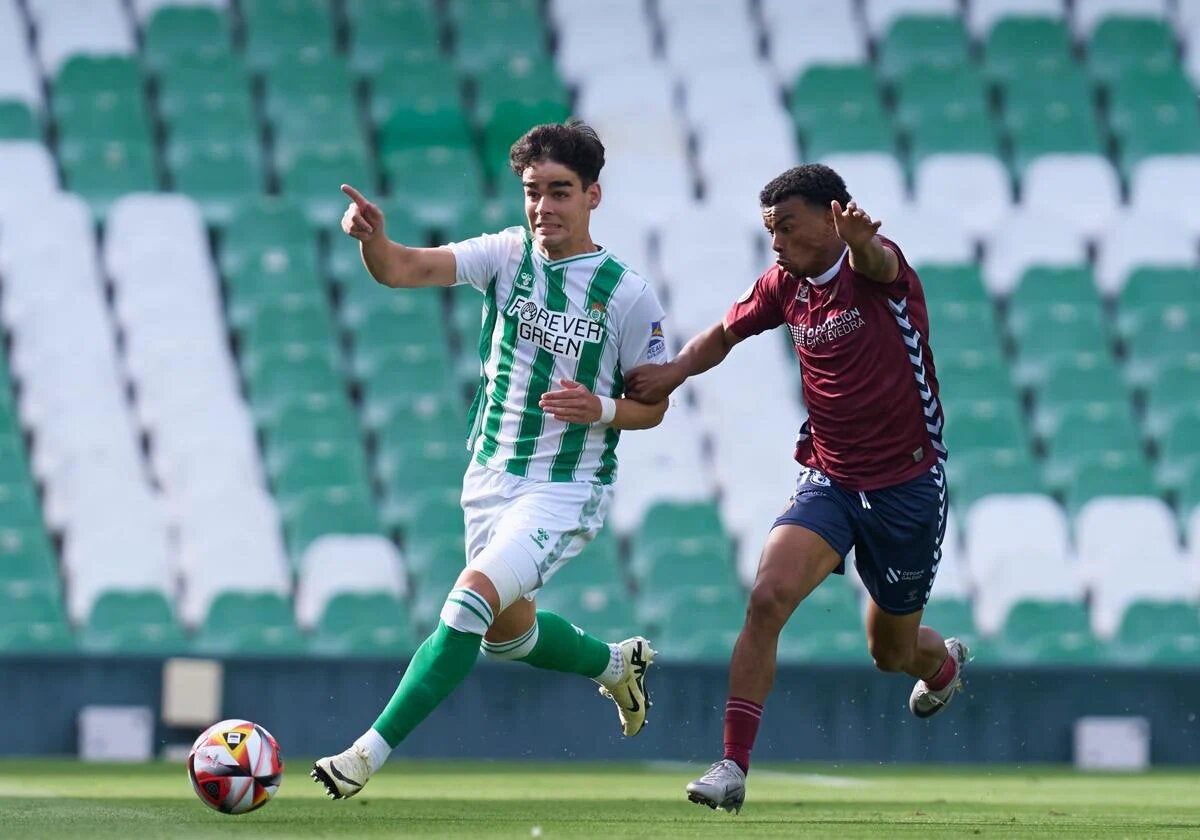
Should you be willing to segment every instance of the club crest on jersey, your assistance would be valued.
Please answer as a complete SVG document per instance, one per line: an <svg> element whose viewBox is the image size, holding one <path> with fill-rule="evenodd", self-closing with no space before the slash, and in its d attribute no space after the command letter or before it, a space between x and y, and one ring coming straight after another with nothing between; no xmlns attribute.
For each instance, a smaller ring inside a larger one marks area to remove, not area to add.
<svg viewBox="0 0 1200 840"><path fill-rule="evenodd" d="M520 339L529 341L555 355L579 359L586 345L604 341L605 331L602 321L595 321L590 317L577 317L567 313L550 311L526 297L517 296L505 311L506 318L517 318L517 334Z"/></svg>
<svg viewBox="0 0 1200 840"><path fill-rule="evenodd" d="M795 297L795 301L807 303L808 301L809 292L807 283L801 281L798 285L798 289Z"/></svg>
<svg viewBox="0 0 1200 840"><path fill-rule="evenodd" d="M598 301L593 301L589 310L588 316L591 321L598 323L603 323L606 317L606 310L604 304Z"/></svg>

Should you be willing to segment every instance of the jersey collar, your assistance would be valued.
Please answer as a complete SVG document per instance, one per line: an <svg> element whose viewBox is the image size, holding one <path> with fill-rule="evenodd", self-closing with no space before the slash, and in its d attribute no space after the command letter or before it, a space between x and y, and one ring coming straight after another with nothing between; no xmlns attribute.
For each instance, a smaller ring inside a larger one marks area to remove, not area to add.
<svg viewBox="0 0 1200 840"><path fill-rule="evenodd" d="M812 285L819 287L824 286L833 280L840 270L845 259L848 253L848 246L838 258L831 267L816 277L807 278L807 282Z"/></svg>
<svg viewBox="0 0 1200 840"><path fill-rule="evenodd" d="M539 251L535 245L532 252L547 266L554 267L603 256L607 256L607 249L602 246L598 246L596 250L582 254L575 255L557 260L551 260L546 255Z"/></svg>

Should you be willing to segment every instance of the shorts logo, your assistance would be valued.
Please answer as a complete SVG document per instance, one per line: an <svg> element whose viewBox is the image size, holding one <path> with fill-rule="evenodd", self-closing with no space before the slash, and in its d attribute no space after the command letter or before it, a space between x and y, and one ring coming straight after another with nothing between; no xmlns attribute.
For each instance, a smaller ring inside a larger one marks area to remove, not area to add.
<svg viewBox="0 0 1200 840"><path fill-rule="evenodd" d="M531 540L541 549L544 549L550 535L545 529L539 528L535 533L530 535Z"/></svg>
<svg viewBox="0 0 1200 840"><path fill-rule="evenodd" d="M924 577L926 572L911 570L897 570L888 566L886 576L887 581L893 584L904 581L921 581ZM914 600L917 590L913 590L913 597L908 600Z"/></svg>
<svg viewBox="0 0 1200 840"><path fill-rule="evenodd" d="M830 486L830 479L822 472L812 468L805 468L802 472L801 482L807 482L817 486L827 487Z"/></svg>

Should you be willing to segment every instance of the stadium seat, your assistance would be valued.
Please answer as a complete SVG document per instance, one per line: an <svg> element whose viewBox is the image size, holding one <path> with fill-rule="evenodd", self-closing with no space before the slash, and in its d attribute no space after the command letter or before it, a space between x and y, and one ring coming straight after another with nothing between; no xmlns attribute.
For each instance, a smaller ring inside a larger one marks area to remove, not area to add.
<svg viewBox="0 0 1200 840"><path fill-rule="evenodd" d="M969 262L960 264L925 263L910 261L919 275L927 301L955 301L967 304L986 304L991 301L983 284L982 274L978 264Z"/></svg>
<svg viewBox="0 0 1200 840"><path fill-rule="evenodd" d="M296 599L297 623L310 630L323 621L336 598L347 594L370 595L386 595L393 599L403 598L407 590L403 560L395 546L383 537L370 535L329 535L319 536L305 548L298 564L298 579ZM396 618L400 618L403 612L397 611Z"/></svg>
<svg viewBox="0 0 1200 840"><path fill-rule="evenodd" d="M867 26L867 33L871 38L879 39L885 36L896 20L908 15L918 16L927 15L956 15L959 10L953 0L870 0L864 4L865 19Z"/></svg>
<svg viewBox="0 0 1200 840"><path fill-rule="evenodd" d="M852 8L842 4L830 5L819 0L764 0L763 7L764 20L770 21L768 48L771 62L781 83L787 85L809 66L817 64L851 64L865 61L867 57L865 33L856 19Z"/></svg>
<svg viewBox="0 0 1200 840"><path fill-rule="evenodd" d="M0 587L0 650L9 653L40 653L59 652L72 650L75 644L64 616L57 593L14 587Z"/></svg>
<svg viewBox="0 0 1200 840"><path fill-rule="evenodd" d="M107 140L72 143L69 150L64 149L61 154L65 186L87 200L97 218L102 219L109 205L123 195L132 192L153 192L159 188L159 180L155 165L153 148L147 143Z"/></svg>
<svg viewBox="0 0 1200 840"><path fill-rule="evenodd" d="M59 181L53 157L42 143L31 140L0 140L0 171L5 172L6 188L15 194L38 197L57 192L59 187Z"/></svg>
<svg viewBox="0 0 1200 840"><path fill-rule="evenodd" d="M298 492L292 501L286 505L284 511L285 531L294 564L298 564L307 548L325 535L379 535L383 529L367 484L348 484L350 485L318 487Z"/></svg>
<svg viewBox="0 0 1200 840"><path fill-rule="evenodd" d="M1073 28L1078 37L1086 39L1091 37L1099 24L1110 17L1149 17L1166 18L1168 13L1167 0L1078 0L1073 7Z"/></svg>
<svg viewBox="0 0 1200 840"><path fill-rule="evenodd" d="M1200 660L1200 615L1194 602L1175 600L1171 601L1137 601L1127 606L1121 617L1115 640L1124 659L1137 664L1193 664Z"/></svg>
<svg viewBox="0 0 1200 840"><path fill-rule="evenodd" d="M794 612L785 626L779 638L777 655L780 662L833 661L860 661L867 655L861 612L850 584L832 575L810 595ZM847 578L855 572L847 569Z"/></svg>
<svg viewBox="0 0 1200 840"><path fill-rule="evenodd" d="M1069 235L1093 238L1103 231L1116 215L1121 204L1120 184L1116 172L1103 156L1083 154L1053 154L1040 156L1026 167L1022 181L1022 206L1030 212L1041 213L1059 218L1059 228ZM1077 196L1078 203L1072 202L1068 210L1061 197L1065 195Z"/></svg>
<svg viewBox="0 0 1200 840"><path fill-rule="evenodd" d="M821 155L820 161L834 169L845 181L850 195L874 218L887 218L889 213L896 214L906 203L906 181L903 168L893 154L884 151Z"/></svg>
<svg viewBox="0 0 1200 840"><path fill-rule="evenodd" d="M295 655L305 652L305 641L296 628L290 604L285 597L269 593L230 592L218 596L213 602L195 641L195 652L213 655Z"/></svg>
<svg viewBox="0 0 1200 840"><path fill-rule="evenodd" d="M1012 211L1013 204L1009 176L1003 163L995 156L979 154L935 153L924 158L916 164L914 176L914 196L918 207L954 216L962 227L975 236L983 236Z"/></svg>
<svg viewBox="0 0 1200 840"><path fill-rule="evenodd" d="M1057 490L1064 489L1084 462L1104 459L1106 453L1133 458L1139 456L1139 435L1128 403L1086 402L1060 406L1055 413L1056 422L1046 438L1047 454L1045 477L1048 485Z"/></svg>
<svg viewBox="0 0 1200 840"><path fill-rule="evenodd" d="M370 78L381 72L387 61L399 52L428 51L436 55L440 36L440 25L432 5L398 0L375 4L368 0L353 0L345 5L349 28L349 65L358 76Z"/></svg>
<svg viewBox="0 0 1200 840"><path fill-rule="evenodd" d="M34 111L41 112L43 108L40 74L29 43L26 31L27 24L19 6L15 2L0 3L0 100L12 100L23 103Z"/></svg>
<svg viewBox="0 0 1200 840"><path fill-rule="evenodd" d="M130 653L155 654L184 652L188 645L181 629L174 619L170 605L162 593L157 591L135 592L106 592L94 604L86 624L81 628L80 645L88 653Z"/></svg>
<svg viewBox="0 0 1200 840"><path fill-rule="evenodd" d="M1099 21L1092 33L1088 46L1088 63L1091 76L1104 84L1110 84L1128 75L1149 73L1160 76L1177 67L1175 36L1169 22L1159 19L1128 16L1109 16Z"/></svg>
<svg viewBox="0 0 1200 840"><path fill-rule="evenodd" d="M1013 606L1005 622L1001 637L1005 657L1011 661L1043 664L1096 663L1104 656L1104 650L1089 628L1087 608L1080 602L1061 600L1023 600Z"/></svg>
<svg viewBox="0 0 1200 840"><path fill-rule="evenodd" d="M1015 309L1010 318L1011 331L1017 345L1018 354L1013 368L1016 382L1023 387L1040 388L1056 369L1064 367L1080 370L1111 369L1113 364L1103 331L1105 324L1101 310L1093 304L1060 303L1042 308Z"/></svg>
<svg viewBox="0 0 1200 840"><path fill-rule="evenodd" d="M966 263L974 259L975 248L968 230L962 224L959 216L946 207L925 207L904 205L887 216L878 215L868 209L873 219L884 222L880 232L897 243L910 264L939 263L947 264Z"/></svg>
<svg viewBox="0 0 1200 840"><path fill-rule="evenodd" d="M1200 357L1200 338L1197 334L1196 326L1200 317L1200 305L1181 303L1164 305L1147 313L1136 319L1128 319L1124 322L1127 359L1125 370L1127 381L1135 388L1144 386L1158 379L1160 369L1166 364L1180 359L1191 361Z"/></svg>
<svg viewBox="0 0 1200 840"><path fill-rule="evenodd" d="M1195 589L1193 575L1180 552L1174 515L1165 503L1155 498L1113 497L1096 499L1083 506L1076 518L1077 545L1081 572L1092 589L1092 624L1096 633L1106 639L1113 635L1127 606L1139 599L1172 600Z"/></svg>
<svg viewBox="0 0 1200 840"><path fill-rule="evenodd" d="M745 597L739 590L715 587L706 589L675 590L650 614L644 614L641 608L647 606L647 598L643 595L639 608L641 630L653 632L656 648L661 654L683 661L706 661L723 663L728 659L741 628L745 612Z"/></svg>
<svg viewBox="0 0 1200 840"><path fill-rule="evenodd" d="M292 57L301 52L312 54L331 54L334 46L333 26L330 7L322 0L247 0L241 7L244 29L244 50L251 67L258 72L271 70L278 62Z"/></svg>
<svg viewBox="0 0 1200 840"><path fill-rule="evenodd" d="M984 275L987 288L993 295L1006 296L1011 292L1027 269L1034 266L1078 266L1087 263L1086 243L1081 239L1070 235L1064 235L1054 217L1039 213L1021 211L1014 214L1000 223L987 239L985 248Z"/></svg>
<svg viewBox="0 0 1200 840"><path fill-rule="evenodd" d="M1020 495L1044 493L1044 487L1037 465L1029 451L1021 447L981 447L952 450L952 457L947 463L947 482L950 496L956 507L965 510L986 497L1002 494Z"/></svg>
<svg viewBox="0 0 1200 840"><path fill-rule="evenodd" d="M1113 220L1102 233L1096 265L1096 279L1101 292L1107 296L1118 295L1132 268L1147 266L1187 266L1196 264L1196 244L1181 227L1172 221L1134 213L1123 215Z"/></svg>
<svg viewBox="0 0 1200 840"><path fill-rule="evenodd" d="M980 631L989 636L999 632L1013 604L1023 599L1053 600L1060 599L1074 600L1081 596L1081 581L1071 557L1067 519L1060 507L1048 496L1031 495L997 495L978 501L968 510L965 529L967 554L975 583L975 618ZM1021 522L1021 528L1012 528L1012 522Z"/></svg>
<svg viewBox="0 0 1200 840"><path fill-rule="evenodd" d="M0 98L0 141L24 140L41 141L43 131L39 118L27 103L16 99L6 99Z"/></svg>
<svg viewBox="0 0 1200 840"><path fill-rule="evenodd" d="M405 602L393 595L377 592L343 592L330 598L318 622L311 646L314 653L332 656L374 656L392 659L410 656L419 644L411 629L408 608Z"/></svg>
<svg viewBox="0 0 1200 840"><path fill-rule="evenodd" d="M367 471L361 445L357 440L301 442L279 446L267 455L266 465L274 486L276 496L281 505L286 506L314 488L333 487L367 487Z"/></svg>
<svg viewBox="0 0 1200 840"><path fill-rule="evenodd" d="M1160 205L1163 195L1189 195L1200 189L1200 155L1158 155L1145 158L1133 165L1130 186L1130 203L1132 211L1140 215ZM1177 203L1176 221L1184 226L1192 236L1200 236L1200 209L1190 202ZM1200 48L1195 53L1200 56Z"/></svg>
<svg viewBox="0 0 1200 840"><path fill-rule="evenodd" d="M132 25L120 0L95 0L88 4L87 15L82 15L73 3L36 3L30 9L38 34L36 46L41 66L48 76L54 76L65 61L77 54L107 54L132 55L136 49Z"/></svg>
<svg viewBox="0 0 1200 840"><path fill-rule="evenodd" d="M970 31L977 39L986 36L995 31L996 27L1013 19L1034 18L1044 18L1057 19L1065 17L1065 9L1061 0L990 0L990 2L974 3L969 4L967 10L967 20Z"/></svg>
<svg viewBox="0 0 1200 840"><path fill-rule="evenodd" d="M148 68L153 72L158 72L182 55L194 53L221 54L231 50L230 25L225 10L203 5L162 5L144 22L142 56Z"/></svg>

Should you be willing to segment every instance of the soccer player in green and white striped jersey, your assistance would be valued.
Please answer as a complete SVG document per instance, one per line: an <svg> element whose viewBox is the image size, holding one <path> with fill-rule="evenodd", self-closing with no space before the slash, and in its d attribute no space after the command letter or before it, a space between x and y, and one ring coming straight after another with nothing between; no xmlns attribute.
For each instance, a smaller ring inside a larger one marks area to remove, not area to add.
<svg viewBox="0 0 1200 840"><path fill-rule="evenodd" d="M604 162L604 147L590 126L574 121L535 127L513 145L509 163L522 182L528 224L438 248L408 248L386 238L382 211L349 185L342 188L352 200L341 223L345 232L360 241L364 264L377 281L395 289L468 283L484 294L485 305L479 347L482 376L471 412L470 461L463 488L467 564L442 608L438 628L419 646L393 697L371 728L343 753L317 760L311 773L333 799L355 795L395 748L470 672L479 654L593 678L616 704L624 734L634 736L644 724L648 701L643 678L655 653L640 635L612 645L595 638L555 614L536 610L534 596L559 567L586 546L601 527L610 502L617 468L616 449L621 429L648 429L661 422L668 402L649 405L622 398L624 373L638 366L667 361L662 308L648 282L592 241L588 221L602 198L598 176Z"/></svg>

